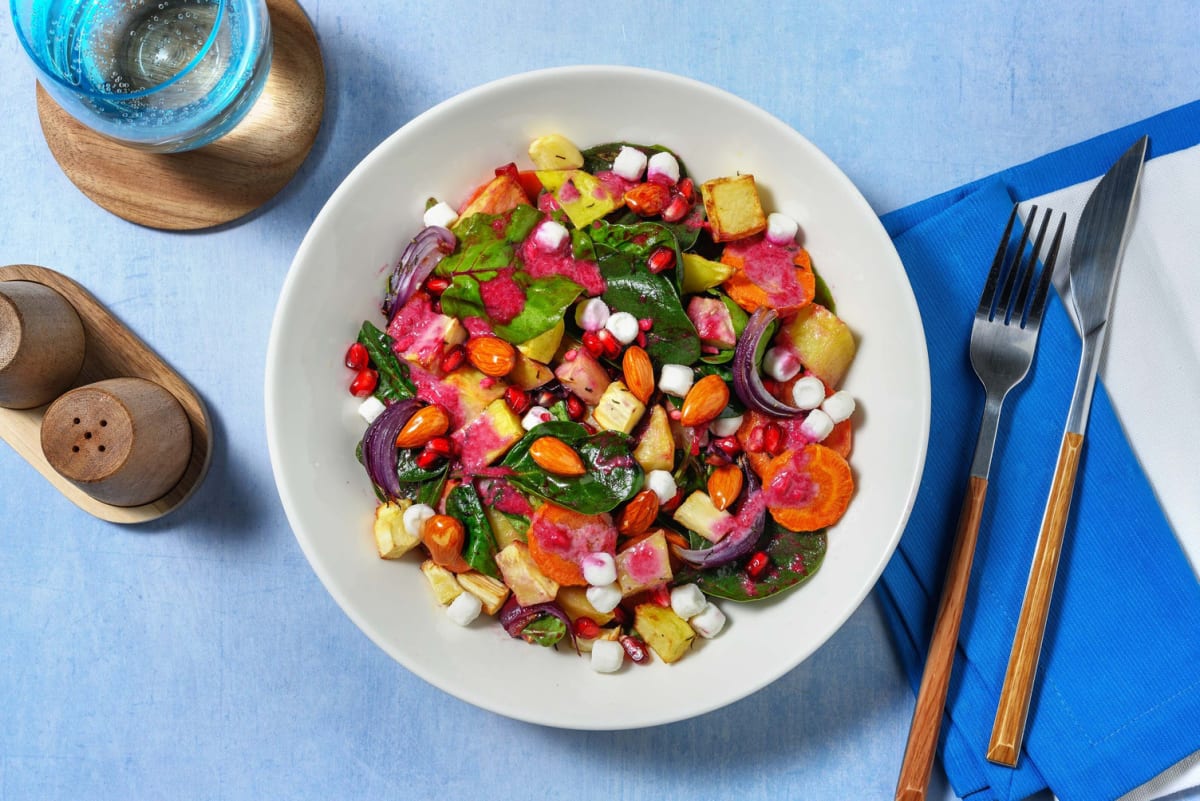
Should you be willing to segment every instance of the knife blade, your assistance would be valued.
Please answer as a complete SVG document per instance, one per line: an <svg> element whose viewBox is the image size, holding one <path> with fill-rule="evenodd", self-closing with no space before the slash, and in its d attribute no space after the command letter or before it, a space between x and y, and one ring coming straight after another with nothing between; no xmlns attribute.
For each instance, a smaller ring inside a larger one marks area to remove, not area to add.
<svg viewBox="0 0 1200 801"><path fill-rule="evenodd" d="M1109 328L1117 278L1134 213L1135 202L1149 140L1144 136L1120 157L1094 188L1081 214L1069 262L1069 292L1083 340L1079 369L1046 507L1039 534L987 752L987 760L1013 768L1018 763L1046 621L1051 601L1098 369Z"/></svg>

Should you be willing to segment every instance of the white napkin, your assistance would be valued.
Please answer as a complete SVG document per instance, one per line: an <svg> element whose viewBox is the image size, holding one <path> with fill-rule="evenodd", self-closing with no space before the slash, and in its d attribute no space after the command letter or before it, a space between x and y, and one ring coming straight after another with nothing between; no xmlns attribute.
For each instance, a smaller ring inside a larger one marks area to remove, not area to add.
<svg viewBox="0 0 1200 801"><path fill-rule="evenodd" d="M1100 373L1127 436L1194 571L1200 575L1200 429L1200 309L1191 306L1200 303L1200 146L1149 160L1144 169L1134 221L1121 268L1108 339ZM1198 752L1123 797L1119 801L1149 801L1200 785L1200 756ZM1079 216L1098 178L1022 203L1023 215L1035 204L1068 214L1063 253L1069 253Z"/></svg>

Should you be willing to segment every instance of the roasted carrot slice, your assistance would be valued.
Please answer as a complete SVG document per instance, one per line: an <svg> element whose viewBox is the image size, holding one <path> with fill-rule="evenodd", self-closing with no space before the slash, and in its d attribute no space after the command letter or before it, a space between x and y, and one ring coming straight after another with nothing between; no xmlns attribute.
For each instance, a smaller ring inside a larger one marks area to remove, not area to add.
<svg viewBox="0 0 1200 801"><path fill-rule="evenodd" d="M726 249L721 258L721 262L734 268L734 274L722 284L730 298L748 313L752 313L760 307L774 308L782 315L786 316L802 307L811 301L815 295L815 277L812 271L811 259L806 250L800 249L794 258L796 280L799 284L801 291L799 296L781 303L772 301L766 290L753 282L747 275L744 257Z"/></svg>
<svg viewBox="0 0 1200 801"><path fill-rule="evenodd" d="M527 539L531 557L539 569L548 577L564 586L586 586L587 582L582 574L581 559L591 553L600 552L615 553L617 532L609 515L586 515L547 501L533 515Z"/></svg>
<svg viewBox="0 0 1200 801"><path fill-rule="evenodd" d="M844 513L854 492L853 476L846 460L833 449L819 444L811 444L795 451L786 451L771 461L764 473L764 495L769 512L780 525L797 532L814 531L834 524Z"/></svg>

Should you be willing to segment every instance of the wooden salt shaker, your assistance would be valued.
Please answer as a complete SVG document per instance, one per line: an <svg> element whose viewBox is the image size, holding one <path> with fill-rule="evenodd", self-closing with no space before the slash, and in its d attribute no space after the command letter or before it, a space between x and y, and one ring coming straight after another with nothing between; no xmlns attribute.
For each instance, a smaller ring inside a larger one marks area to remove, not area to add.
<svg viewBox="0 0 1200 801"><path fill-rule="evenodd" d="M190 423L179 401L159 384L140 378L120 378L101 381L67 392L49 407L41 424L41 448L48 462L57 472L95 499L114 506L139 506L161 498L179 482L189 461L192 448Z"/></svg>
<svg viewBox="0 0 1200 801"><path fill-rule="evenodd" d="M73 306L53 288L31 281L0 281L0 407L23 409L38 407L49 402L65 391L78 376L84 360L85 338L83 326Z"/></svg>

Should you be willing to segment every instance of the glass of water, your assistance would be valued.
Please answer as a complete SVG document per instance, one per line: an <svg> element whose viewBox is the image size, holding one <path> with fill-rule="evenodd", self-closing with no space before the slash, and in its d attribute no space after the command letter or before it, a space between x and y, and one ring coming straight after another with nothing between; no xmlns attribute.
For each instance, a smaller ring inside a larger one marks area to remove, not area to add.
<svg viewBox="0 0 1200 801"><path fill-rule="evenodd" d="M152 152L175 152L202 147L231 130L251 108L264 86L271 62L271 34L265 0L10 0L12 18L21 44L37 66L43 87L64 109L89 128L130 147Z"/></svg>

